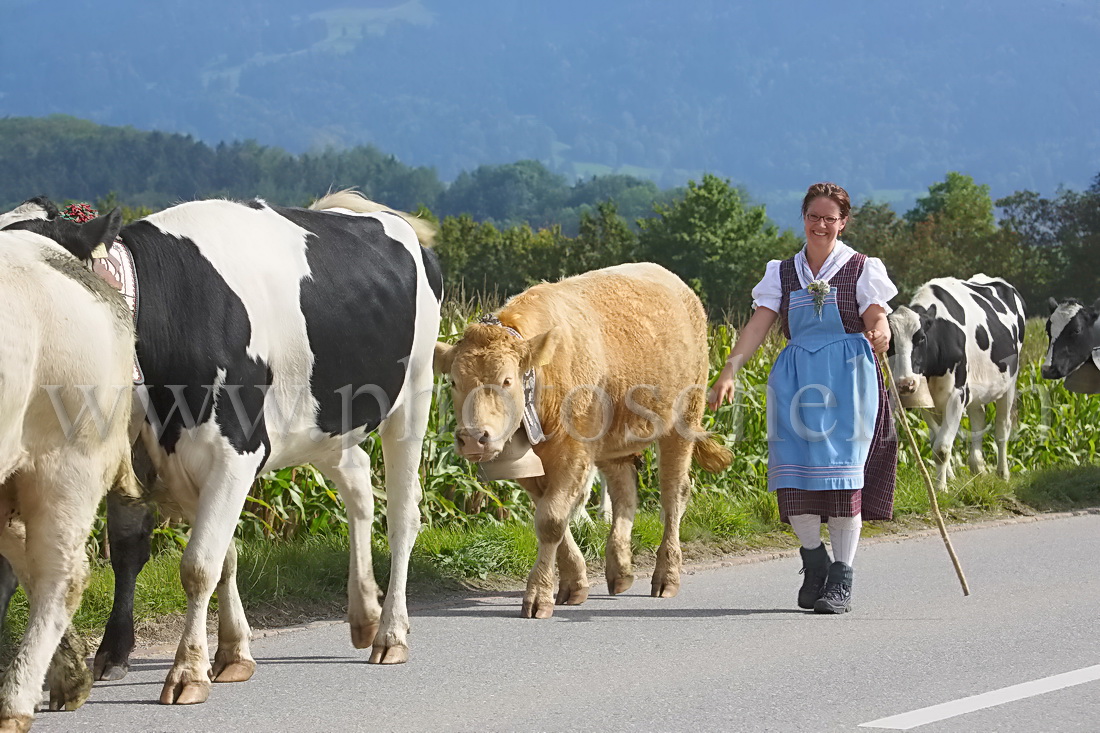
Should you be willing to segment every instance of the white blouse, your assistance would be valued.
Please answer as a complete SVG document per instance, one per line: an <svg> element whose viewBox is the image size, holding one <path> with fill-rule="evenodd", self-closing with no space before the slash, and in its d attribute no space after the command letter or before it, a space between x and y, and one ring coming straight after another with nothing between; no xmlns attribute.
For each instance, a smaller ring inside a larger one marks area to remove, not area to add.
<svg viewBox="0 0 1100 733"><path fill-rule="evenodd" d="M882 306L887 313L893 312L888 303L898 292L896 286L891 281L881 260L873 257L867 257L862 273L856 282L856 296L859 313L861 317L868 307L875 304ZM752 289L753 307L765 307L778 312L780 308L782 289L780 274L780 260L768 261L763 279ZM838 240L832 252L819 273L829 277L846 264L856 251ZM798 265L798 258L804 258L804 249L796 257L795 271L803 288L809 285L806 272Z"/></svg>

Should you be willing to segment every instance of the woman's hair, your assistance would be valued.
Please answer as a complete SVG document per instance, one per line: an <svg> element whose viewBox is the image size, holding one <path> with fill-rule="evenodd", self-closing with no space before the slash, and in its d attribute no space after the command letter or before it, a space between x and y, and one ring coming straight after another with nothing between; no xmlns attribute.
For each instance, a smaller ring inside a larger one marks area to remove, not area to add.
<svg viewBox="0 0 1100 733"><path fill-rule="evenodd" d="M811 185L808 189L802 203L801 212L804 217L809 205L813 200L819 197L826 197L834 201L839 206L841 217L848 217L851 209L851 203L849 195L843 188L836 184L829 182L822 182Z"/></svg>

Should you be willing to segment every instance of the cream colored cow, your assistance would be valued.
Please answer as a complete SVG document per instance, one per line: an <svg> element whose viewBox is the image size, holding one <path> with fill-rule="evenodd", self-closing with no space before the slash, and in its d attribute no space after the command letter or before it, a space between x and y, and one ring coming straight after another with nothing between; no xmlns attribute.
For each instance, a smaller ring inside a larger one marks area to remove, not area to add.
<svg viewBox="0 0 1100 733"><path fill-rule="evenodd" d="M539 545L537 561L529 577L521 611L524 617L547 618L553 614L555 560L560 577L556 603L580 604L588 597L589 587L584 560L568 529L569 515L583 499L593 465L606 477L613 507L613 521L606 552L606 576L610 593L621 593L632 585L630 535L637 504L635 456L652 442L658 445L662 506L665 528L652 581L652 596L671 597L679 591L682 559L678 528L690 494L689 469L693 456L709 472L727 467L732 455L701 428L708 371L706 316L698 297L672 273L652 263L622 265L536 286L510 300L497 315L500 323L472 323L457 344L436 346L436 369L451 376L456 414L456 444L460 455L477 462L494 460L521 426L524 373L534 368L537 381L535 404L547 440L534 446L546 475L519 480L535 502L535 527Z"/></svg>
<svg viewBox="0 0 1100 733"><path fill-rule="evenodd" d="M131 317L121 297L51 239L25 231L1 231L0 236L0 309L4 314L4 326L0 330L0 519L0 553L9 560L29 599L29 618L25 635L0 684L0 731L25 730L30 726L52 656L81 599L88 572L85 544L100 500L112 483L129 493L136 493L130 458L129 427L134 339ZM81 657L66 681L53 679L64 670L51 674L51 707L77 707L86 696L92 679ZM117 213L83 232L97 241L112 241L121 223Z"/></svg>

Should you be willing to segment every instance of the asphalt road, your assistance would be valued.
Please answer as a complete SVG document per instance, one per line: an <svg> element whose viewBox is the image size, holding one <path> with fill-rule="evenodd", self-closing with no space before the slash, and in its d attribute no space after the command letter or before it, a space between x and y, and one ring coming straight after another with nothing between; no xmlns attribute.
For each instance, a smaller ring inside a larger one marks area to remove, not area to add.
<svg viewBox="0 0 1100 733"><path fill-rule="evenodd" d="M644 577L625 596L609 597L600 583L584 606L558 608L547 622L520 619L518 594L476 595L424 607L411 598L413 623L410 663L395 668L366 665L367 652L352 649L346 624L328 623L257 639L252 647L260 667L251 682L215 686L209 701L201 706L169 707L156 702L171 655L139 657L126 680L97 684L88 703L76 713L39 713L37 731L575 731L860 731L910 728L924 733L951 731L1100 731L1100 645L1095 627L1100 600L1100 515L1086 515L953 532L952 536L973 593L964 598L939 536L863 544L855 563L854 612L841 617L817 616L795 608L799 563L795 557L694 570L675 599L650 599Z"/></svg>

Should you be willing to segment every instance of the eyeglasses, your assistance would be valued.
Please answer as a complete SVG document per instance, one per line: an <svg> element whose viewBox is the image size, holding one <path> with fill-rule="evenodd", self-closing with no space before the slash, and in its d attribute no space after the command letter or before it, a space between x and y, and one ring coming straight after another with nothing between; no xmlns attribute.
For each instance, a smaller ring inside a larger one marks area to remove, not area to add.
<svg viewBox="0 0 1100 733"><path fill-rule="evenodd" d="M817 223L824 222L830 225L837 223L837 222L844 217L832 216L821 216L814 214L806 214L805 218L813 223Z"/></svg>

